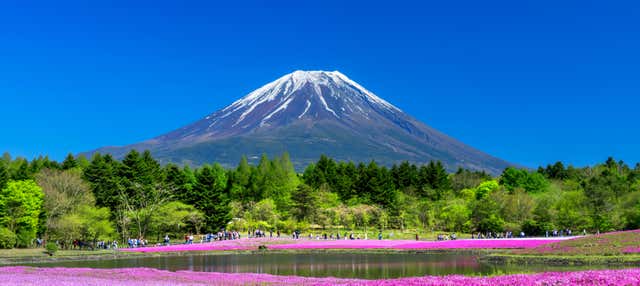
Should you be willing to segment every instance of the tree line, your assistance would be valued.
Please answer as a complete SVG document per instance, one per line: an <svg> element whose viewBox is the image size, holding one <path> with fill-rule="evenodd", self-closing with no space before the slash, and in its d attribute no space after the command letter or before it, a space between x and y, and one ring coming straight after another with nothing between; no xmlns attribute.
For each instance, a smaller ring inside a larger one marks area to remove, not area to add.
<svg viewBox="0 0 640 286"><path fill-rule="evenodd" d="M147 151L140 153L133 150L120 161L109 155L96 154L89 160L81 156L69 155L60 163L41 156L30 161L5 154L0 160L0 248L29 247L37 238L69 245L75 240L91 241L136 238L158 240L165 235L181 237L186 233L215 233L223 228L241 231L256 230L290 232L294 230L325 229L337 230L395 229L411 231L484 232L523 231L529 235L540 235L555 229L585 230L590 232L640 228L640 165L630 166L613 158L591 167L578 168L558 162L534 171L509 167L497 178L483 172L461 169L449 174L441 162L419 165L403 162L387 168L372 161L367 163L339 162L323 155L301 173L296 172L287 153L272 159L263 154L258 164L252 165L243 157L235 168L227 169L218 164L206 165L195 168L172 164L162 165Z"/></svg>

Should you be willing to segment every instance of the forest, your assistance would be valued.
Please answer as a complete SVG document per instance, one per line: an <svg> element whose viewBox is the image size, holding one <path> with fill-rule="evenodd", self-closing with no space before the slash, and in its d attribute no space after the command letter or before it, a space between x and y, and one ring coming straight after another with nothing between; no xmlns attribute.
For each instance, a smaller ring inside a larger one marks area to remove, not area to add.
<svg viewBox="0 0 640 286"><path fill-rule="evenodd" d="M601 232L640 228L640 163L632 167L624 162L609 158L602 164L577 168L559 162L533 170L508 168L497 178L483 172L460 169L450 174L440 162L417 165L403 162L389 168L372 161L368 163L339 162L323 155L300 174L295 171L288 154L272 158L263 155L257 165L251 165L242 157L235 168L227 169L218 164L206 165L195 168L172 164L162 165L147 151L140 153L134 150L119 161L108 155L95 154L91 159L70 154L60 163L43 156L34 159L14 158L5 153L0 160L0 248L32 247L37 238L69 245L74 241L126 240L130 238L145 238L151 241L158 241L167 234L174 238L181 238L187 233L202 234L226 229L245 232L257 229L287 233L294 231L351 230L366 230L435 231L465 233L478 232L524 232L528 235L543 235L546 231L570 229L574 231Z"/></svg>

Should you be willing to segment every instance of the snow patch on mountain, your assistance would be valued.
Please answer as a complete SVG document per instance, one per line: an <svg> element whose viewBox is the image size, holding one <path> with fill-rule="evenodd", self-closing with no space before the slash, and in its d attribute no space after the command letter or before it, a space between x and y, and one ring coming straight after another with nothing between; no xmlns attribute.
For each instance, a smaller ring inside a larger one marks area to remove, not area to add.
<svg viewBox="0 0 640 286"><path fill-rule="evenodd" d="M337 118L342 118L335 110L343 111L341 113L358 111L364 111L358 104L367 103L392 112L401 112L401 110L376 95L338 71L297 71L283 76L274 81L259 88L220 111L222 114L215 117L222 119L229 117L235 117L232 128L241 123L262 106L276 100L286 103L278 106L274 110L269 110L267 115L261 121L261 125L267 120L271 119L274 115L286 109L296 96L304 96L310 93L303 90L305 87L313 89L313 96L321 103L322 108ZM305 111L297 118L300 118L309 111L311 104L310 98L305 98ZM336 102L342 102L342 106L333 106L328 103L325 96L333 98L332 104ZM368 116L363 112L362 116Z"/></svg>
<svg viewBox="0 0 640 286"><path fill-rule="evenodd" d="M304 110L298 117L298 118L302 118L308 111L311 106L311 102L308 100L306 100L306 105Z"/></svg>
<svg viewBox="0 0 640 286"><path fill-rule="evenodd" d="M275 110L273 111L269 114L261 121L261 126L275 114L281 111L282 111L286 110L289 104L293 99L294 98L288 98L286 101Z"/></svg>

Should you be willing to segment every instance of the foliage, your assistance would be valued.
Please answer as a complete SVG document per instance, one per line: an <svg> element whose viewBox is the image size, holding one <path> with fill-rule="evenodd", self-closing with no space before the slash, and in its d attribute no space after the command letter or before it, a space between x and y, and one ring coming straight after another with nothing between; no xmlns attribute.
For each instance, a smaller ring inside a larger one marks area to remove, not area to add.
<svg viewBox="0 0 640 286"><path fill-rule="evenodd" d="M18 245L22 247L28 246L35 237L38 226L43 198L42 189L31 179L26 181L9 181L4 189L0 190L0 223L11 231L17 234L18 241Z"/></svg>
<svg viewBox="0 0 640 286"><path fill-rule="evenodd" d="M305 184L300 184L297 188L292 195L293 207L293 211L292 213L298 220L313 219L318 211L318 196L316 190L313 189Z"/></svg>
<svg viewBox="0 0 640 286"><path fill-rule="evenodd" d="M43 171L36 176L38 185L42 187L44 194L43 210L45 221L45 241L52 235L50 234L60 233L59 227L61 227L60 220L63 216L76 211L81 207L86 206L93 206L95 202L94 196L86 182L82 180L80 173L72 170L66 171L50 170L48 169Z"/></svg>
<svg viewBox="0 0 640 286"><path fill-rule="evenodd" d="M58 250L58 246L56 243L52 242L48 242L45 246L46 253L50 256L56 255L55 254Z"/></svg>
<svg viewBox="0 0 640 286"><path fill-rule="evenodd" d="M114 238L115 234L115 230L110 219L110 211L106 208L98 208L84 205L80 207L75 211L62 216L59 221L59 225L53 235L66 243L70 243L75 239L86 241L109 240Z"/></svg>
<svg viewBox="0 0 640 286"><path fill-rule="evenodd" d="M216 164L212 166L205 166L198 170L195 175L196 181L193 190L189 195L186 202L191 204L204 213L205 217L205 230L209 232L217 231L225 227L230 220L229 197L227 191L227 176L225 171L220 165Z"/></svg>
<svg viewBox="0 0 640 286"><path fill-rule="evenodd" d="M500 182L508 191L512 192L516 189L520 188L530 193L542 192L548 187L548 183L542 174L535 172L529 172L523 169L517 169L512 167L508 167L503 173L501 177Z"/></svg>
<svg viewBox="0 0 640 286"><path fill-rule="evenodd" d="M322 230L400 229L404 231L493 232L510 231L541 235L548 231L570 229L574 231L586 230L590 232L640 228L640 163L632 167L611 157L601 164L579 169L559 162L533 171L509 167L498 177L494 178L483 172L460 169L450 175L442 163L434 161L421 165L402 162L389 168L374 161L366 163L340 162L326 156L309 165L301 175L296 173L287 154L270 158L263 155L255 166L244 156L235 168L225 169L217 164L194 167L169 164L163 166L148 152L140 152L133 150L117 161L110 155L95 154L90 161L81 156L68 155L61 164L41 156L30 161L5 154L0 159L0 224L15 236L15 245L29 246L38 233L47 240L55 239L67 243L75 239L91 240L104 239L138 237L160 239L167 234L175 236L187 233L216 232L222 228L245 231L259 229L267 231Z"/></svg>
<svg viewBox="0 0 640 286"><path fill-rule="evenodd" d="M15 247L15 246L17 242L17 237L15 233L8 229L4 227L0 227L0 248L3 249L9 249Z"/></svg>
<svg viewBox="0 0 640 286"><path fill-rule="evenodd" d="M204 214L191 205L188 205L181 202L173 201L175 202L169 202L159 207L157 211L153 214L152 227L158 234L181 231L195 233L199 233L204 223Z"/></svg>
<svg viewBox="0 0 640 286"><path fill-rule="evenodd" d="M9 173L4 163L0 161L0 190L4 188L9 179Z"/></svg>

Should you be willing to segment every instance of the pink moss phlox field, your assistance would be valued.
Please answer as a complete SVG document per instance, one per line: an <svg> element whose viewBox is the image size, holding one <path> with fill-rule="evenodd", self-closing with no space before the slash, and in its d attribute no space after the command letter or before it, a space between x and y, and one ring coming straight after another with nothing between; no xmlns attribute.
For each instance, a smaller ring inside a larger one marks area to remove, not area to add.
<svg viewBox="0 0 640 286"><path fill-rule="evenodd" d="M34 268L18 266L19 267L0 267L0 285L47 285L56 286L67 285L71 286L80 285L138 286L143 285L248 285L359 285L363 286L376 285L386 286L395 285L489 285L493 286L508 285L640 285L640 269L581 271L583 272L554 272L531 274L523 274L488 277L473 277L457 275L443 276L432 276L374 280L331 278L313 278L293 276L279 276L266 274L244 273L219 273L182 271L174 272L145 268L99 269L65 268Z"/></svg>
<svg viewBox="0 0 640 286"><path fill-rule="evenodd" d="M387 240L355 240L333 241L304 241L288 244L273 245L268 248L272 249L400 249L398 250L407 249L502 249L525 248L531 248L558 241L556 240L546 240L538 239L534 240L516 239L502 239L498 240L461 240L439 241L419 241L397 240L385 241Z"/></svg>
<svg viewBox="0 0 640 286"><path fill-rule="evenodd" d="M528 249L559 241L559 239L506 239L484 240L466 240L432 241L390 240L302 240L280 239L266 239L245 239L225 241L219 241L208 243L200 243L185 245L177 245L128 249L122 249L122 251L137 252L171 252L194 251L219 251L242 250L257 250L259 245L267 245L269 249L289 250L304 249L393 249L397 250L414 249Z"/></svg>
<svg viewBox="0 0 640 286"><path fill-rule="evenodd" d="M134 248L124 248L120 251L135 252L171 252L194 251L219 251L242 250L256 250L260 244L261 245L273 243L273 240L263 239L240 239L238 240L217 241L209 243L182 244L165 246Z"/></svg>

